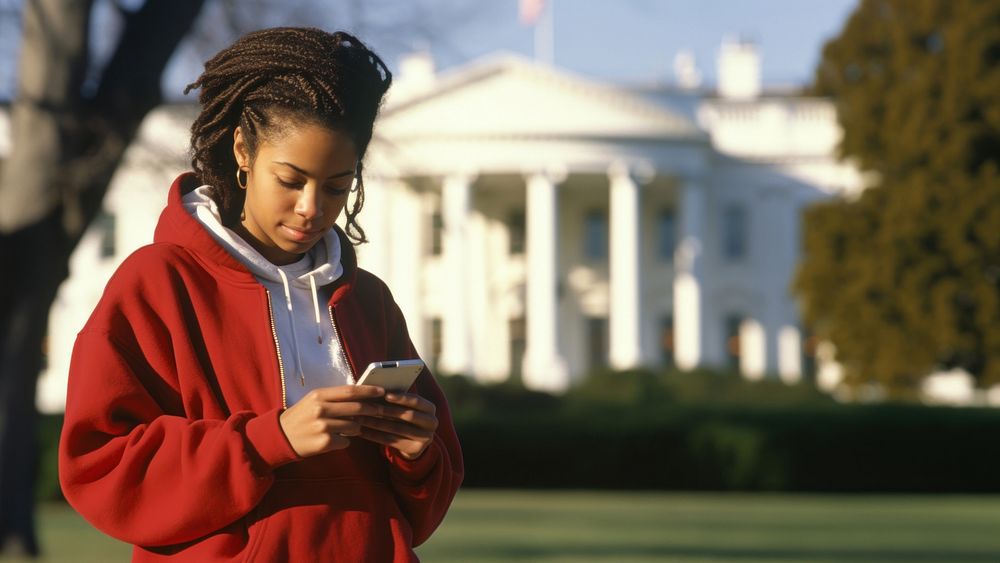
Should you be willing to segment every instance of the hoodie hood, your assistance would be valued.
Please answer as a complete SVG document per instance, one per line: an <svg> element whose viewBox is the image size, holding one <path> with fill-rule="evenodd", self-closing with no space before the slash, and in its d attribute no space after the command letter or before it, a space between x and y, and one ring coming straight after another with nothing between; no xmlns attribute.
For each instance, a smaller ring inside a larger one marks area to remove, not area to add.
<svg viewBox="0 0 1000 563"><path fill-rule="evenodd" d="M216 203L210 196L210 186L203 185L181 196L185 211L198 220L208 231L217 243L239 259L265 287L282 288L288 314L292 317L290 325L300 380L304 386L304 375L301 368L302 359L299 351L297 323L294 319L294 287L302 290L311 297L311 306L315 324L317 343L323 344L323 316L321 312L319 288L330 284L342 275L343 268L340 262L341 245L337 234L332 228L296 262L281 266L273 264L235 232L224 226Z"/></svg>
<svg viewBox="0 0 1000 563"><path fill-rule="evenodd" d="M352 245L340 227L335 225L299 262L280 268L268 261L237 235L222 225L216 204L207 194L207 186L201 186L192 172L181 174L173 183L168 193L168 204L161 214L154 235L154 242L176 244L202 257L205 263L224 278L237 283L255 283L257 278L282 283L285 276L290 285L308 287L313 283L319 287L334 283L333 302L353 285L357 275L357 259Z"/></svg>
<svg viewBox="0 0 1000 563"><path fill-rule="evenodd" d="M185 211L195 217L207 229L215 241L240 260L257 277L266 281L286 283L296 287L308 288L328 285L340 277L344 270L340 260L341 256L341 244L337 232L331 229L297 262L280 267L270 262L235 232L224 226L216 203L209 195L209 186L203 185L183 195L182 200Z"/></svg>

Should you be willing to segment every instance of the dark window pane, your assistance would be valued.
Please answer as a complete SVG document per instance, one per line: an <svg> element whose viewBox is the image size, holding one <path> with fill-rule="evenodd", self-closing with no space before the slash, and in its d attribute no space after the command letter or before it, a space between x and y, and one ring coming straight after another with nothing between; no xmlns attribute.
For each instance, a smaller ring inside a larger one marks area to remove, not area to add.
<svg viewBox="0 0 1000 563"><path fill-rule="evenodd" d="M525 319L522 317L509 319L510 345L510 379L513 383L522 381L522 368L526 344L526 334Z"/></svg>
<svg viewBox="0 0 1000 563"><path fill-rule="evenodd" d="M606 214L602 211L593 211L586 214L584 225L584 257L590 260L602 260L607 258L608 254L608 222Z"/></svg>
<svg viewBox="0 0 1000 563"><path fill-rule="evenodd" d="M439 212L435 212L432 216L431 235L431 255L438 256L442 254L443 222L442 216Z"/></svg>
<svg viewBox="0 0 1000 563"><path fill-rule="evenodd" d="M664 261L671 262L673 259L677 241L676 220L676 216L673 210L665 210L660 214L657 226L658 255Z"/></svg>
<svg viewBox="0 0 1000 563"><path fill-rule="evenodd" d="M589 317L587 321L588 368L592 371L606 367L608 362L607 357L608 338L607 319L600 317Z"/></svg>
<svg viewBox="0 0 1000 563"><path fill-rule="evenodd" d="M746 208L741 204L727 205L723 210L723 252L725 257L729 259L742 259L747 255L748 219Z"/></svg>
<svg viewBox="0 0 1000 563"><path fill-rule="evenodd" d="M509 242L509 251L511 255L523 254L525 251L526 226L525 215L524 211L515 211L510 213L508 220Z"/></svg>

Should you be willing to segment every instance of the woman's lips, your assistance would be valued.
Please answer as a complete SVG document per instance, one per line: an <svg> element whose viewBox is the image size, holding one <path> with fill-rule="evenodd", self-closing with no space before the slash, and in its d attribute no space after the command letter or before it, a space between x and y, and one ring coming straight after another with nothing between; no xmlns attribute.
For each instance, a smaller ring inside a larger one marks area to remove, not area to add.
<svg viewBox="0 0 1000 563"><path fill-rule="evenodd" d="M322 234L323 230L302 230L282 224L281 227L285 234L291 239L298 242L303 242L317 238Z"/></svg>

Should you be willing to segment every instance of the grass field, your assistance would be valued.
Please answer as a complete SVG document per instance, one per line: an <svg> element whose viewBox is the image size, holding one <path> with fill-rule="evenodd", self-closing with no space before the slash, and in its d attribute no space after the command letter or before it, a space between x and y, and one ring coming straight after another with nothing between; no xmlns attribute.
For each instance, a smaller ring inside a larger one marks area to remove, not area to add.
<svg viewBox="0 0 1000 563"><path fill-rule="evenodd" d="M425 562L563 561L568 562L711 561L778 562L890 561L925 562L1000 561L1000 497L932 496L812 496L776 494L723 494L519 491L462 490L445 522L433 538L417 551ZM41 506L40 525L48 562L102 562L128 561L130 548L93 530L69 508L58 503Z"/></svg>

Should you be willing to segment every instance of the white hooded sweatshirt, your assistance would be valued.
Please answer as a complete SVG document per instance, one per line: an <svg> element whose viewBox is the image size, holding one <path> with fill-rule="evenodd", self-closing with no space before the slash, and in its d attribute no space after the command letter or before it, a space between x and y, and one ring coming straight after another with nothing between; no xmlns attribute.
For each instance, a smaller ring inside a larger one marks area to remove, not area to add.
<svg viewBox="0 0 1000 563"><path fill-rule="evenodd" d="M329 285L343 274L339 236L331 229L297 262L282 266L272 264L237 234L222 224L217 205L209 195L209 186L202 186L183 196L184 208L200 222L219 244L246 266L271 295L272 312L284 371L287 407L293 405L312 389L321 387L353 384L354 380L344 354L328 306L333 291Z"/></svg>

